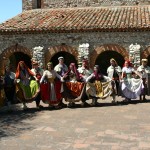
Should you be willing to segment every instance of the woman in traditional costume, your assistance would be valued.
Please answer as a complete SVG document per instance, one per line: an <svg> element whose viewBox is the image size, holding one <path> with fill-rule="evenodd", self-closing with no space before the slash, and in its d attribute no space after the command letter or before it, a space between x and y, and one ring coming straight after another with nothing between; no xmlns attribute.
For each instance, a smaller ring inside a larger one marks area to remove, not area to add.
<svg viewBox="0 0 150 150"><path fill-rule="evenodd" d="M112 83L112 95L111 93L112 99L112 103L115 103L116 97L117 94L118 96L121 95L120 90L120 81L121 73L122 71L120 65L119 67L115 59L111 58L110 60L110 64L112 64L108 67L107 71L108 77L110 77L112 80L111 85Z"/></svg>
<svg viewBox="0 0 150 150"><path fill-rule="evenodd" d="M78 98L82 96L81 95L83 88L85 84L84 82L81 82L82 78L79 73L77 69L76 68L75 63L71 63L67 72L64 76L65 83L64 81L63 84L63 90L62 94L65 99L65 100L69 102L68 107L72 107L75 103L76 101L80 101L82 99Z"/></svg>
<svg viewBox="0 0 150 150"><path fill-rule="evenodd" d="M100 98L104 99L105 98L110 95L111 91L110 83L111 79L109 77L105 76L102 74L98 65L95 65L94 67L94 71L86 80L87 85L86 86L86 91L88 96L92 98L92 104L90 105L94 106L97 105L97 99Z"/></svg>
<svg viewBox="0 0 150 150"><path fill-rule="evenodd" d="M60 108L59 104L61 101L62 97L61 93L60 88L57 87L57 84L55 84L56 77L60 80L62 80L61 76L54 70L53 69L52 64L50 61L47 65L47 69L44 72L42 77L40 81L41 87L41 93L42 101L45 103L49 104L49 107L53 107L54 106L56 108Z"/></svg>
<svg viewBox="0 0 150 150"><path fill-rule="evenodd" d="M141 93L143 89L144 88L142 78L141 80L142 76L132 67L132 63L131 65L130 61L125 61L124 66L122 70L122 78L121 76L122 80L123 78L121 88L123 96L125 97L125 101L130 101L131 99L135 99L139 96L140 96ZM134 74L138 75L140 78L141 79L137 79L133 77Z"/></svg>
<svg viewBox="0 0 150 150"><path fill-rule="evenodd" d="M36 81L37 79L35 75L26 65L24 61L20 61L18 64L16 72L16 76L17 86L16 91L17 89L16 94L17 98L22 102L23 102L23 109L27 109L26 102L31 102L35 99L38 94L40 90L38 82Z"/></svg>

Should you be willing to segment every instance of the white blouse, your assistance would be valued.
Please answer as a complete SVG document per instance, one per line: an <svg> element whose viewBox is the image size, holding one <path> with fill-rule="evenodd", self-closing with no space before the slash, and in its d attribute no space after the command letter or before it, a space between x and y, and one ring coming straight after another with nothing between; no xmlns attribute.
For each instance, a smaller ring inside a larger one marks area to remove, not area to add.
<svg viewBox="0 0 150 150"><path fill-rule="evenodd" d="M57 78L61 79L61 76L54 70L48 71L50 70L45 70L42 77L41 78L40 83L42 83L44 81L45 77L50 78L54 78L59 77Z"/></svg>

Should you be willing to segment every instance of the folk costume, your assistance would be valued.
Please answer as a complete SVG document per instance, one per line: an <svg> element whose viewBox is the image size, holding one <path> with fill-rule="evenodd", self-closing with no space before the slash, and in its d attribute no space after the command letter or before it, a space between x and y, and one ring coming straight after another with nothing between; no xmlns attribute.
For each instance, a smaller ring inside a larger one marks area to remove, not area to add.
<svg viewBox="0 0 150 150"><path fill-rule="evenodd" d="M82 62L82 66L78 68L78 72L79 72L81 79L82 82L86 82L87 77L88 77L93 73L92 69L90 69L88 65L88 61L87 60L83 60Z"/></svg>
<svg viewBox="0 0 150 150"><path fill-rule="evenodd" d="M100 98L104 99L105 98L110 95L110 81L111 79L109 77L105 76L102 74L98 65L95 65L94 67L94 71L86 80L87 85L86 86L86 91L87 95L92 97L92 105L97 105L97 99Z"/></svg>
<svg viewBox="0 0 150 150"><path fill-rule="evenodd" d="M119 95L117 96L121 95L120 88L120 81L121 73L122 71L120 65L119 67L115 59L111 58L113 59L110 59L110 61L111 65L108 67L107 72L108 77L109 77L113 80L111 81L112 89L112 95L111 93L112 97L112 102L114 103L116 99L116 95Z"/></svg>
<svg viewBox="0 0 150 150"><path fill-rule="evenodd" d="M59 63L59 64L55 66L54 70L55 70L62 78L67 71L68 71L68 67L63 63ZM59 61L64 60L64 58L62 56L58 58Z"/></svg>
<svg viewBox="0 0 150 150"><path fill-rule="evenodd" d="M58 58L59 64L54 67L54 70L62 77L64 77L65 73L68 71L68 67L64 64L64 58L61 56ZM61 91L61 84L62 86L60 79L58 78L56 78L55 84L57 88L58 91ZM63 99L62 97L60 104L61 106L65 106L66 105L62 102L63 100Z"/></svg>
<svg viewBox="0 0 150 150"><path fill-rule="evenodd" d="M146 59L142 59L142 65L138 67L137 71L140 73L141 73L144 87L144 89L140 96L140 100L142 100L142 96L143 96L143 100L146 100L145 96L150 94L148 91L148 90L150 87L150 85L148 85L148 74L150 74L150 67L148 66L147 65L148 60Z"/></svg>
<svg viewBox="0 0 150 150"><path fill-rule="evenodd" d="M35 75L37 79L38 83L39 83L44 71L43 69L39 67L39 65L37 61L33 60L32 63L32 69L31 70ZM42 107L40 104L41 97L41 93L40 91L38 95L35 99L36 103L36 107L38 108Z"/></svg>
<svg viewBox="0 0 150 150"><path fill-rule="evenodd" d="M38 79L34 76L36 75L28 68L24 62L25 61L20 61L18 64L16 72L17 86L17 93L16 93L18 98L22 103L23 101L23 108L26 109L27 107L25 103L28 102L32 102L37 96L40 90L40 88L38 82L34 79ZM22 91L22 95L20 95L20 88ZM23 97L20 97L21 96Z"/></svg>
<svg viewBox="0 0 150 150"><path fill-rule="evenodd" d="M84 59L83 58L82 65L82 66L78 68L78 71L81 78L81 82L82 82L86 83L86 79L93 73L92 69L89 68L88 60ZM86 104L86 100L90 99L89 98L87 94L86 93L86 88L85 86L81 97L82 103L81 105L84 106Z"/></svg>
<svg viewBox="0 0 150 150"><path fill-rule="evenodd" d="M77 69L76 68L75 63L71 63L69 67L69 69L65 75L63 76L65 76L64 80L66 81L64 82L63 83L63 89L62 94L64 98L65 96L65 100L69 102L68 106L70 107L74 105L74 102L79 101L80 101L79 97L81 96L82 91L85 84L83 82L79 82L81 81L81 78Z"/></svg>
<svg viewBox="0 0 150 150"><path fill-rule="evenodd" d="M49 106L57 106L60 102L62 98L60 91L60 88L56 86L58 86L58 84L56 84L56 77L60 80L61 80L61 76L54 70L52 70L52 64L50 61L47 65L47 70L45 70L42 77L40 81L41 87L41 93L42 101L45 103L49 104Z"/></svg>
<svg viewBox="0 0 150 150"><path fill-rule="evenodd" d="M131 65L129 61L125 61L124 68L123 66L122 73L122 79L123 77L121 88L122 92L126 99L127 100L135 99L139 96L140 96L141 93L143 89L144 88L142 79L136 79L132 77L133 73L135 73L140 76L137 72Z"/></svg>

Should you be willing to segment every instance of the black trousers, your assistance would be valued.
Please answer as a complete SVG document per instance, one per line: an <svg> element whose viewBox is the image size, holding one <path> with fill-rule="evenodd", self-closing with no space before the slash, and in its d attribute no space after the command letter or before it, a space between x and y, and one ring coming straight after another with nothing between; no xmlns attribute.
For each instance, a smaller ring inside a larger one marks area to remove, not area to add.
<svg viewBox="0 0 150 150"><path fill-rule="evenodd" d="M4 89L6 97L9 103L10 101L12 105L13 101L13 100L15 92L15 86L11 86L13 87L5 87Z"/></svg>
<svg viewBox="0 0 150 150"><path fill-rule="evenodd" d="M40 91L35 99L37 107L38 106L39 106L41 99L41 93Z"/></svg>

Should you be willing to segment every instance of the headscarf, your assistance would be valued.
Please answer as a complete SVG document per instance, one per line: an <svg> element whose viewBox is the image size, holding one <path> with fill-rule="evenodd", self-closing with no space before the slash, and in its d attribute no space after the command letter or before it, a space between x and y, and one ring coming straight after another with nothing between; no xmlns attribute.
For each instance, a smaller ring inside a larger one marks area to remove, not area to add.
<svg viewBox="0 0 150 150"><path fill-rule="evenodd" d="M75 65L75 63L71 63L68 70L65 74L66 75L70 75L68 74L72 71L74 73L75 73L77 80L81 80L80 79L79 73ZM69 68L72 66L72 69Z"/></svg>
<svg viewBox="0 0 150 150"><path fill-rule="evenodd" d="M99 65L95 65L94 68L97 68L97 73L95 70L94 72L94 76L96 77L93 77L97 80L104 78L103 77L103 75L100 70Z"/></svg>
<svg viewBox="0 0 150 150"><path fill-rule="evenodd" d="M24 67L30 76L35 76L35 75L27 66L24 61L20 61L18 64L16 72L16 79L18 79L21 73L21 69L20 65L23 64L24 66Z"/></svg>

